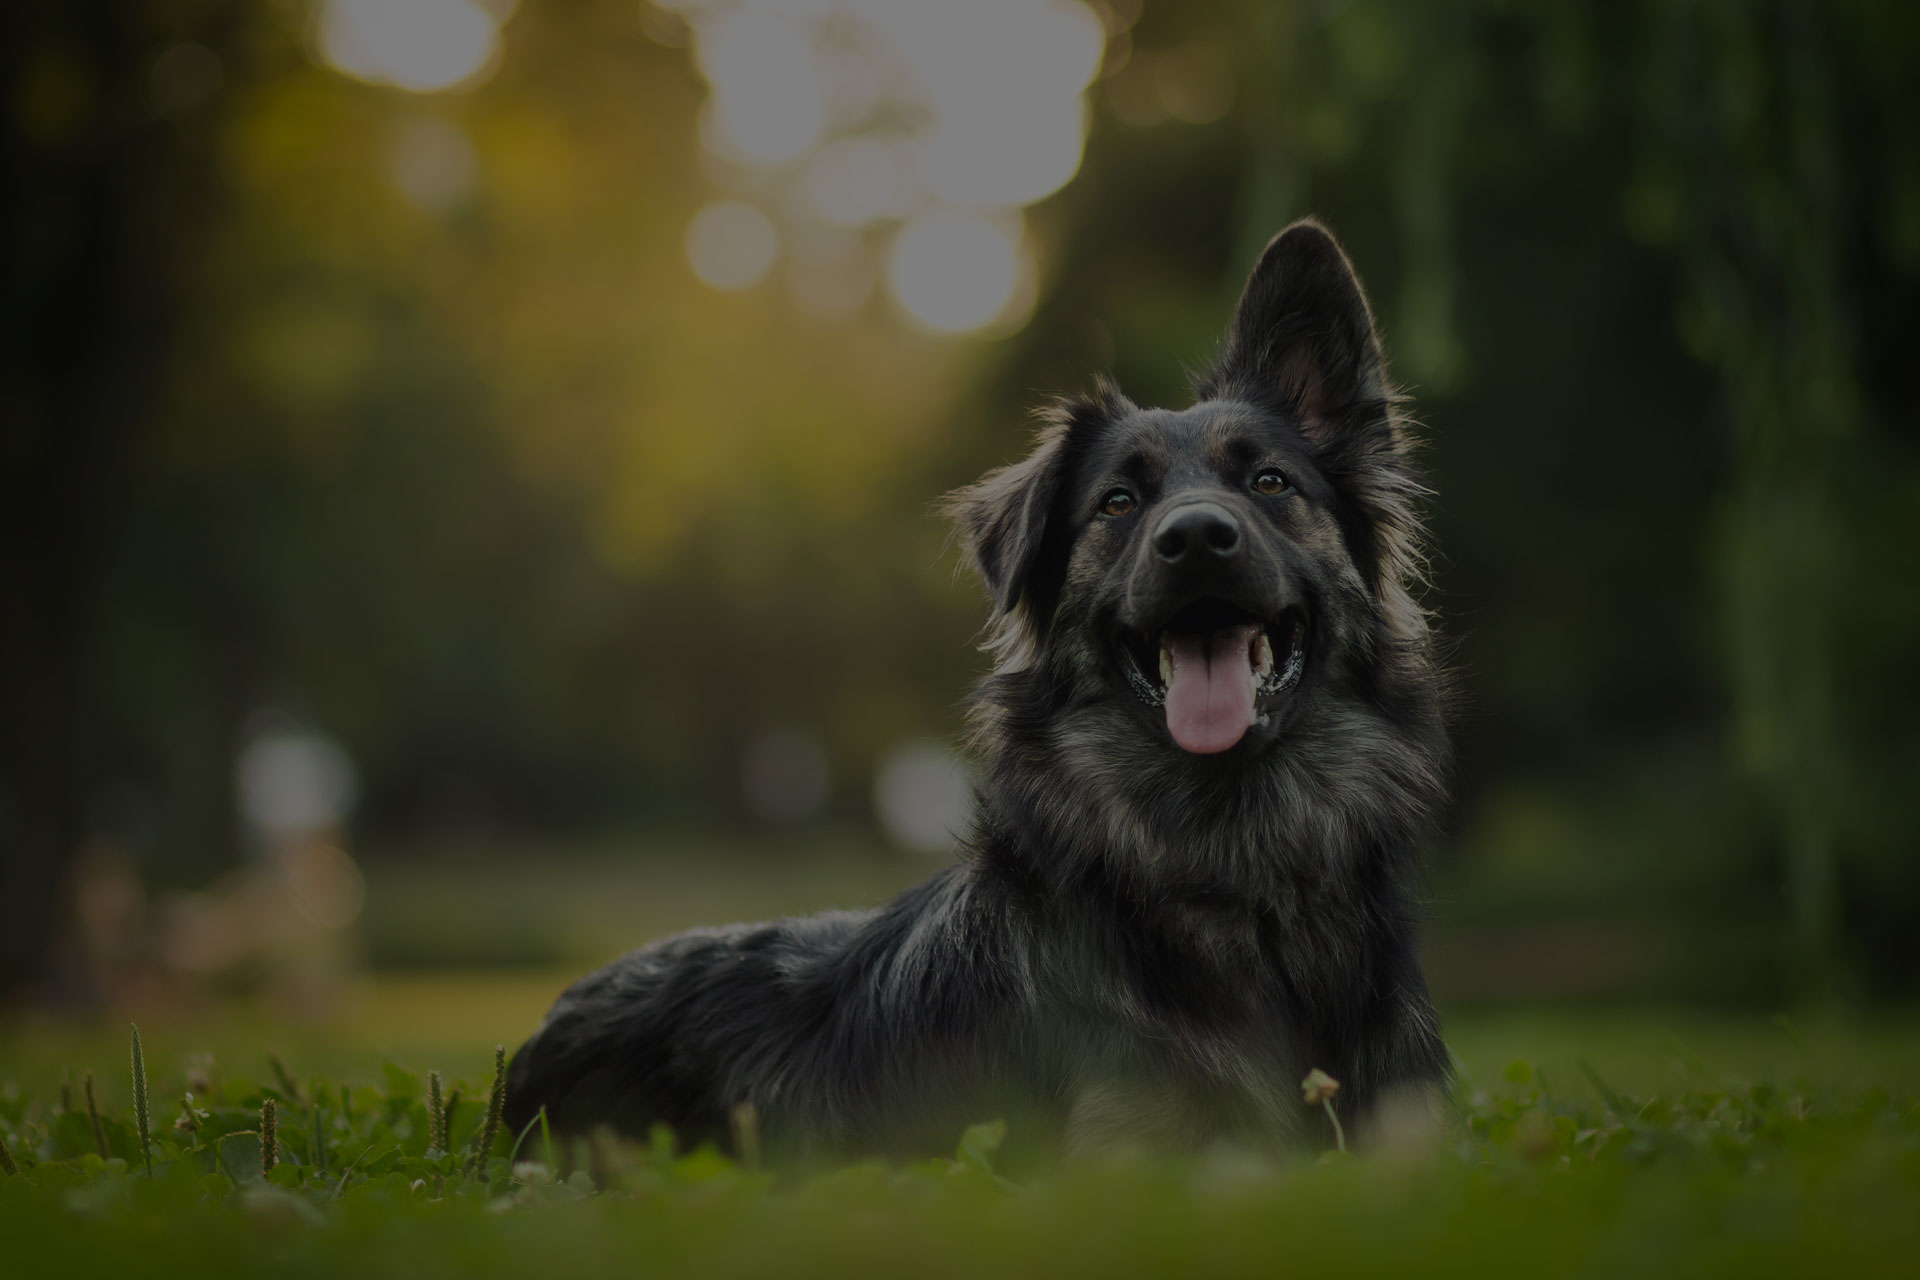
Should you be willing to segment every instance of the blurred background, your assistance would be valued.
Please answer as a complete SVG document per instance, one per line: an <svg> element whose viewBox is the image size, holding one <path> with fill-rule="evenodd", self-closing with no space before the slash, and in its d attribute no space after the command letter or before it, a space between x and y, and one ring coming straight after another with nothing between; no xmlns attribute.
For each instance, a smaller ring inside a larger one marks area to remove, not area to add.
<svg viewBox="0 0 1920 1280"><path fill-rule="evenodd" d="M1185 371L1206 362L1258 246L1297 215L1326 218L1354 256L1431 443L1433 590L1463 688L1458 795L1430 873L1428 961L1449 1015L1512 1007L1889 1008L1916 995L1920 890L1920 602L1913 565L1920 482L1909 347L1920 296L1920 9L1902 3L1334 0L81 0L5 7L0 217L0 988L19 1017L208 1016L250 999L321 1027L373 1002L408 1032L472 1044L518 1038L566 977L671 928L878 900L945 861L969 802L958 738L984 602L929 509L938 495L1025 451L1034 404L1108 369L1141 402L1184 404Z"/></svg>

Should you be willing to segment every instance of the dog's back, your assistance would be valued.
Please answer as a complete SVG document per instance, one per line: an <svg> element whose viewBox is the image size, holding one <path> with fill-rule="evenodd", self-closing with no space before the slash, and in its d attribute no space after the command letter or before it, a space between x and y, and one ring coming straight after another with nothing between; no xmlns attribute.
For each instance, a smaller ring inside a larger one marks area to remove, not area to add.
<svg viewBox="0 0 1920 1280"><path fill-rule="evenodd" d="M556 1128L579 1133L601 1124L635 1136L664 1123L684 1142L729 1141L737 1107L750 1103L770 1145L789 1152L912 1152L926 1139L952 1145L946 1115L1002 1105L990 1085L1006 1073L988 1061L1007 1035L1017 1003L1007 973L1006 938L971 892L966 871L950 868L883 908L692 931L634 953L570 986L513 1062L508 1085L509 1121L524 1125L543 1106Z"/></svg>

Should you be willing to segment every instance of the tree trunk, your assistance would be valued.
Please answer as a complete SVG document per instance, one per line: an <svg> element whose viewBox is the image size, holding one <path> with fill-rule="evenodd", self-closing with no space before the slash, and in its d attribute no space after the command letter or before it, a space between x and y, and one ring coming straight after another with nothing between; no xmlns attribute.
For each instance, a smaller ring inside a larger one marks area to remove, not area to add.
<svg viewBox="0 0 1920 1280"><path fill-rule="evenodd" d="M205 5L196 31L157 30L150 6L119 0L62 5L9 5L0 10L0 73L12 109L0 124L0 248L6 253L0 325L0 661L0 997L23 994L44 977L49 946L64 921L63 874L85 831L91 727L99 719L87 672L89 618L133 453L157 417L158 383L195 240L209 220L208 139L219 83L195 101L167 91L155 59L192 42L203 71L230 25L223 7Z"/></svg>

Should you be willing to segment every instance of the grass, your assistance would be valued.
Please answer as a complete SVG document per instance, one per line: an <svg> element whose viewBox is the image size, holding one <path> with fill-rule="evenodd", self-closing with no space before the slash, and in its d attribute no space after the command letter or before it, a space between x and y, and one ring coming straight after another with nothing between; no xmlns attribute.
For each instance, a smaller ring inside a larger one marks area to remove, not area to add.
<svg viewBox="0 0 1920 1280"><path fill-rule="evenodd" d="M1462 1064L1461 1127L1447 1146L1415 1153L1262 1162L1223 1151L1192 1160L1064 1168L1015 1186L994 1173L998 1130L987 1124L957 1135L953 1156L902 1167L867 1163L795 1176L655 1142L600 1150L576 1172L539 1127L511 1134L497 1124L497 1057L473 1040L477 1017L423 1069L382 1062L375 1044L421 1037L408 1012L432 1001L405 986L368 995L346 1031L220 1020L171 1025L148 1018L129 1073L129 1034L16 1027L0 1036L0 1263L8 1274L543 1275L625 1271L662 1275L1290 1274L1307 1277L1439 1271L1557 1275L1908 1274L1920 1244L1920 1106L1914 1094L1920 1037L1907 1023L1818 1022L1801 1026L1651 1013L1474 1015L1453 1020ZM516 1028L537 1011L531 992L489 1002L451 983L440 1004ZM78 1079L95 1066L93 1091L61 1090L63 1055L99 1052L66 1062ZM227 1040L211 1064L186 1050L216 1033Z"/></svg>

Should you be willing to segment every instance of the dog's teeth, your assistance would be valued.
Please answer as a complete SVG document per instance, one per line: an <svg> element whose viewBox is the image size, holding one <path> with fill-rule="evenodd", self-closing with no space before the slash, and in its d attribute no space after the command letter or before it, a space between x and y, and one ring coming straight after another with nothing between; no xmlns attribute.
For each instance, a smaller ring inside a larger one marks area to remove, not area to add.
<svg viewBox="0 0 1920 1280"><path fill-rule="evenodd" d="M1173 670L1170 645L1163 635L1159 652L1159 674L1163 686L1171 687Z"/></svg>
<svg viewBox="0 0 1920 1280"><path fill-rule="evenodd" d="M1253 671L1256 678L1263 678L1272 671L1274 662L1272 648L1269 636L1263 631L1256 636L1253 659Z"/></svg>

